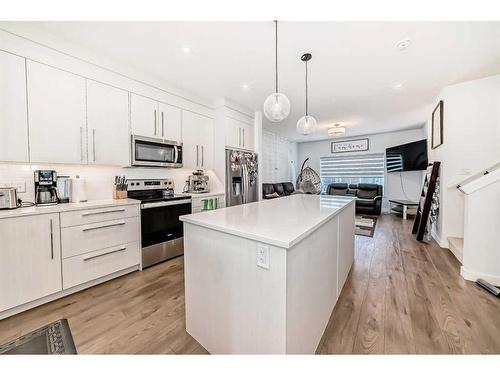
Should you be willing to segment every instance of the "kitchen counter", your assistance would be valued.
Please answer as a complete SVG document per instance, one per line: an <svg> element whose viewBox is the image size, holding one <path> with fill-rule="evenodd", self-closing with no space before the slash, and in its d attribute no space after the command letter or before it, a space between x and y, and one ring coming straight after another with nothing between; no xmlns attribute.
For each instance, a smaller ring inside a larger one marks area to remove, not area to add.
<svg viewBox="0 0 500 375"><path fill-rule="evenodd" d="M355 200L349 197L300 195L290 196L182 216L184 224L184 256L186 323L186 331L212 354L314 354L354 261Z"/></svg>
<svg viewBox="0 0 500 375"><path fill-rule="evenodd" d="M264 200L243 205L235 206L223 209L182 216L182 221L269 244L285 248L291 248L305 237L331 218L340 212L356 199L350 197L323 195L294 194L290 196L268 200Z"/></svg>
<svg viewBox="0 0 500 375"><path fill-rule="evenodd" d="M216 196L226 194L223 192L210 192L208 193L182 193L182 195L188 196L194 198L200 198Z"/></svg>
<svg viewBox="0 0 500 375"><path fill-rule="evenodd" d="M118 206L135 205L139 205L140 201L132 199L121 199L117 200L113 199L107 199L105 200L95 200L79 203L65 203L48 206L38 206L24 207L8 210L0 210L0 219L6 218L36 215L51 213L56 213L80 210Z"/></svg>

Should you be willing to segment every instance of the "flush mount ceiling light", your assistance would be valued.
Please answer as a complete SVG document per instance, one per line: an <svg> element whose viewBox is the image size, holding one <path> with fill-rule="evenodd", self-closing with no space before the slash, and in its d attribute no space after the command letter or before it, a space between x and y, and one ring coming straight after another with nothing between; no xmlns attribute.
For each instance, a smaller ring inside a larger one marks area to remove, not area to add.
<svg viewBox="0 0 500 375"><path fill-rule="evenodd" d="M267 118L272 122L279 122L285 119L289 115L290 111L290 102L288 98L283 93L279 93L278 86L278 36L277 25L278 21L274 21L275 25L275 92L268 96L264 103L264 113Z"/></svg>
<svg viewBox="0 0 500 375"><path fill-rule="evenodd" d="M185 54L189 54L191 51L192 50L188 47L183 47L182 49Z"/></svg>
<svg viewBox="0 0 500 375"><path fill-rule="evenodd" d="M328 129L328 134L329 136L334 138L343 136L344 134L345 136L346 129L338 124L335 124L334 126Z"/></svg>
<svg viewBox="0 0 500 375"><path fill-rule="evenodd" d="M312 56L309 52L301 56L301 61L305 62L305 105L305 116L301 117L298 121L296 126L297 130L300 134L307 135L312 133L315 129L317 124L316 119L308 114L308 67L307 63L311 60Z"/></svg>
<svg viewBox="0 0 500 375"><path fill-rule="evenodd" d="M408 48L411 44L411 40L412 39L406 38L404 39L403 39L398 42L397 42L396 46L398 50L404 50Z"/></svg>

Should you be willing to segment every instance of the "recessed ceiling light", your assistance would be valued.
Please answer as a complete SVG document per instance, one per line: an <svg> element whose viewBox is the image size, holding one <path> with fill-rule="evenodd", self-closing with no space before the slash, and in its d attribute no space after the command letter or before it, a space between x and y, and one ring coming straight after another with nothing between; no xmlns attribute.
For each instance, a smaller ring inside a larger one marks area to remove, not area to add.
<svg viewBox="0 0 500 375"><path fill-rule="evenodd" d="M188 47L183 47L182 49L184 53L189 54L191 51L192 50Z"/></svg>
<svg viewBox="0 0 500 375"><path fill-rule="evenodd" d="M393 89L398 90L402 89L404 87L404 83L398 83L394 85L393 88Z"/></svg>
<svg viewBox="0 0 500 375"><path fill-rule="evenodd" d="M241 88L245 90L249 89L249 85L245 83L244 82L241 86Z"/></svg>
<svg viewBox="0 0 500 375"><path fill-rule="evenodd" d="M411 44L411 39L407 38L400 40L396 45L397 49L402 50L404 50L408 48Z"/></svg>

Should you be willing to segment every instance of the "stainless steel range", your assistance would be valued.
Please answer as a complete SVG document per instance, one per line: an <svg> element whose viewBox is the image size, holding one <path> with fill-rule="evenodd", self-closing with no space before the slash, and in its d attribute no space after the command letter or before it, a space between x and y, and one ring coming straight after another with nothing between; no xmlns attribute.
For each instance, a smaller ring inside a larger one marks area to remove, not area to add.
<svg viewBox="0 0 500 375"><path fill-rule="evenodd" d="M179 195L174 194L174 184L172 179L128 179L128 198L136 199L141 201L141 226L142 248L142 263L144 268L161 262L183 254L183 227L182 223L179 219L180 216L191 213L191 196Z"/></svg>

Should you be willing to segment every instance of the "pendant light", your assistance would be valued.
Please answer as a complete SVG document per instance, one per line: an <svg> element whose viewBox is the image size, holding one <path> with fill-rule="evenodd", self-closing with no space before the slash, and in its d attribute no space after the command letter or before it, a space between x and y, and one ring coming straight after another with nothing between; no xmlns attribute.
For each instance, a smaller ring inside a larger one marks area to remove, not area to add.
<svg viewBox="0 0 500 375"><path fill-rule="evenodd" d="M316 119L308 114L308 70L307 63L311 60L312 56L309 52L301 56L301 61L305 61L305 70L306 74L305 75L306 79L305 84L305 116L301 117L298 121L296 127L298 132L304 135L311 134L315 129L317 124Z"/></svg>
<svg viewBox="0 0 500 375"><path fill-rule="evenodd" d="M328 135L331 137L335 137L333 138L344 136L346 131L345 127L340 126L339 124L335 124L334 126L328 129Z"/></svg>
<svg viewBox="0 0 500 375"><path fill-rule="evenodd" d="M278 21L274 21L275 25L275 92L268 96L264 103L264 113L267 118L272 122L279 122L285 119L289 115L290 111L290 102L288 98L283 94L279 92L278 87L278 36L277 25Z"/></svg>

